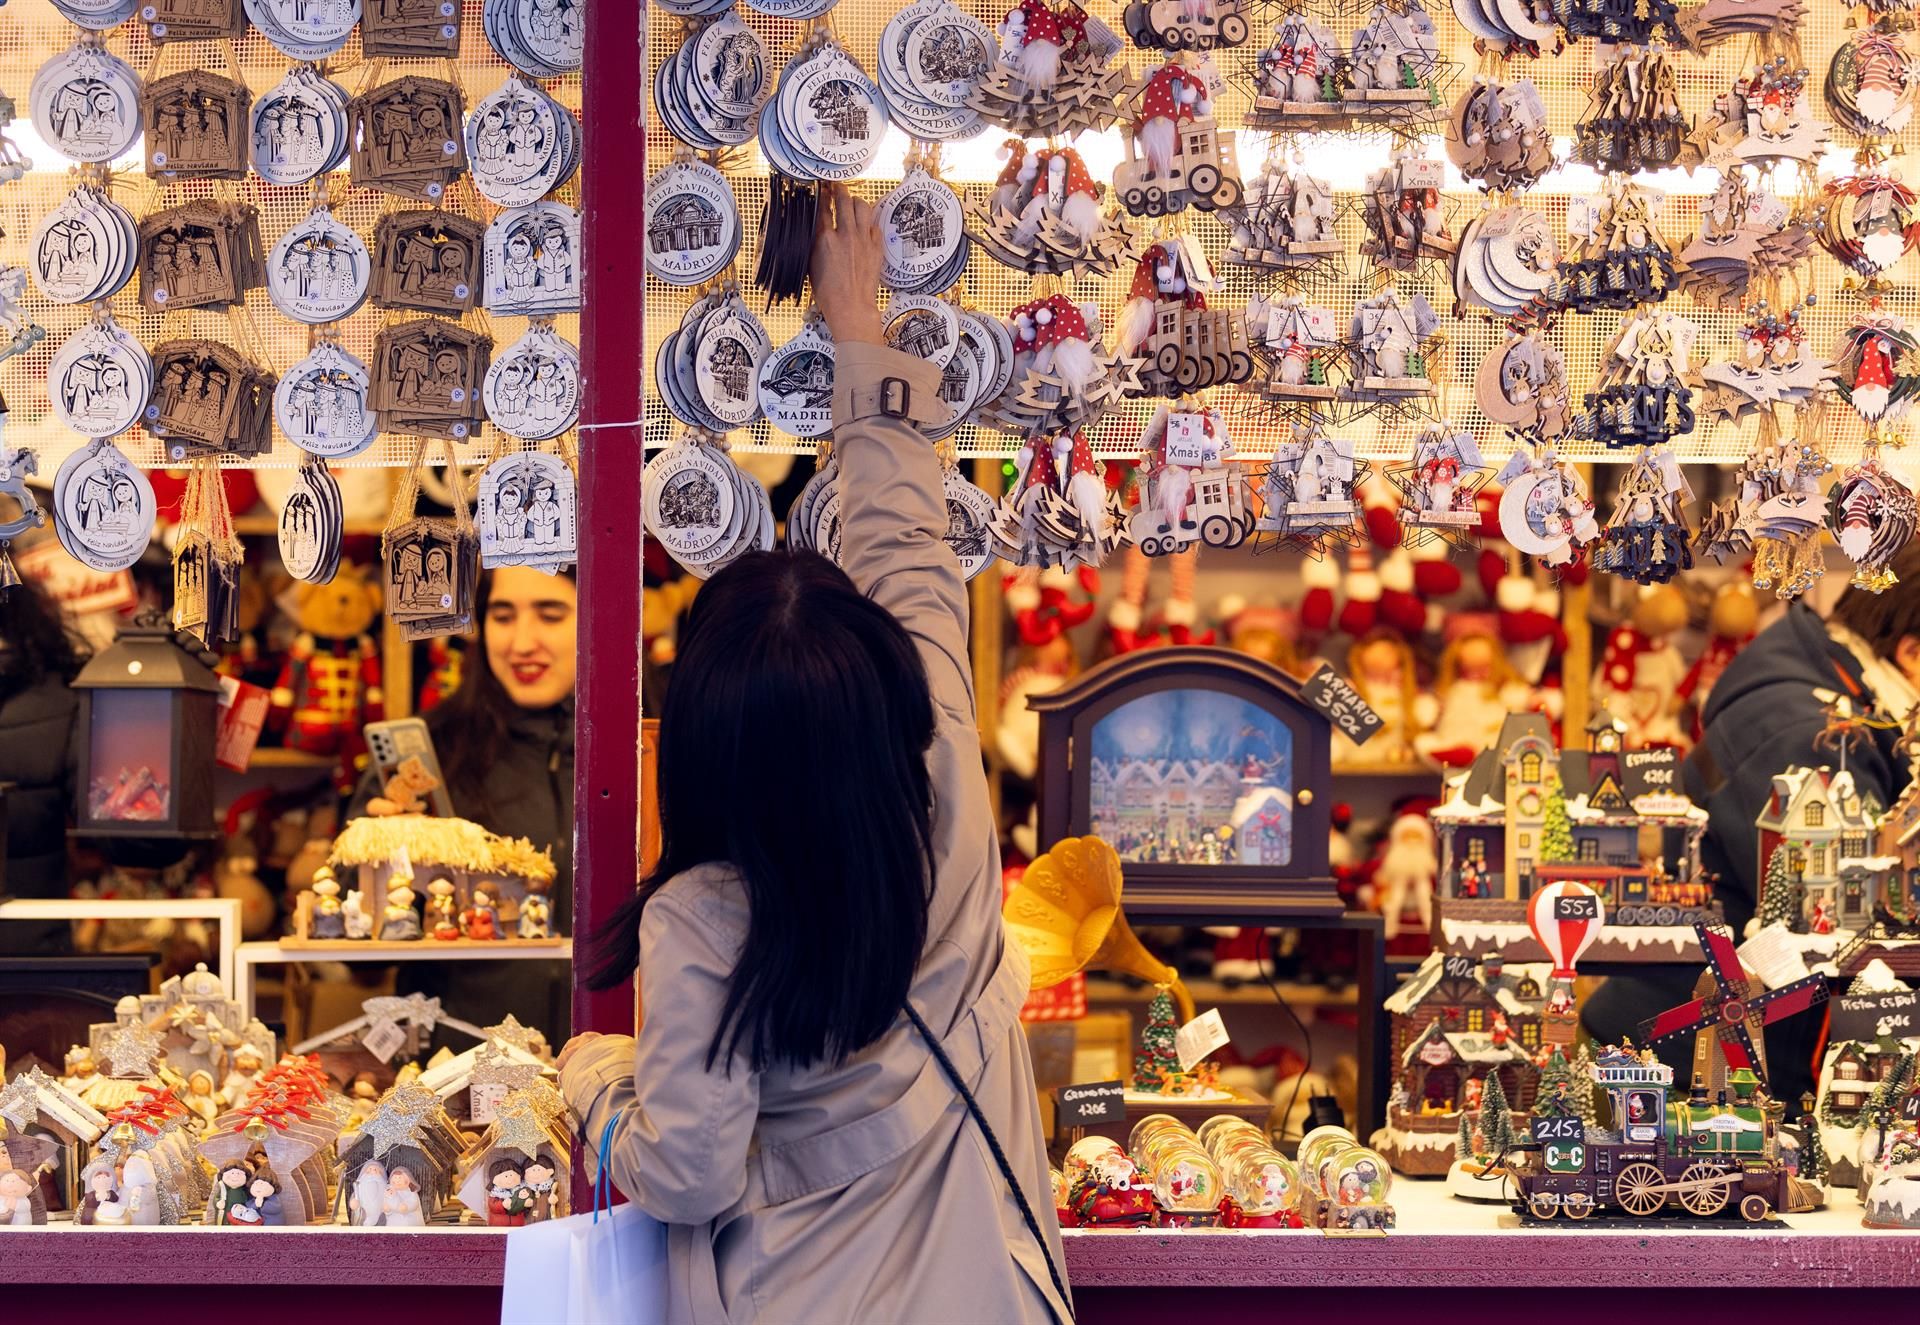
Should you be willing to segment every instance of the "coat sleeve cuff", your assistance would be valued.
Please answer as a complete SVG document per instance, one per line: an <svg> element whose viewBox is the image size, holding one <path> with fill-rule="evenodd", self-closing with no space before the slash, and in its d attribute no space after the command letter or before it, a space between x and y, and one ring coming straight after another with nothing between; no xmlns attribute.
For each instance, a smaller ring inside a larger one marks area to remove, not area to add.
<svg viewBox="0 0 1920 1325"><path fill-rule="evenodd" d="M855 389L876 387L886 378L900 378L910 386L909 416L916 422L935 423L942 420L946 408L939 402L938 392L942 374L936 365L886 346L864 341L835 345L835 375L833 417L836 428L863 420L855 418L852 394Z"/></svg>

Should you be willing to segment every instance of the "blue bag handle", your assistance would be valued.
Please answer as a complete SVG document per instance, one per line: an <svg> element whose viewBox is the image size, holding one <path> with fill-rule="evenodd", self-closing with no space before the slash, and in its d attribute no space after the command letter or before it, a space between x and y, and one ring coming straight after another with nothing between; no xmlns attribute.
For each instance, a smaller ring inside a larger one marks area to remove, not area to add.
<svg viewBox="0 0 1920 1325"><path fill-rule="evenodd" d="M616 1113L603 1130L598 1153L598 1168L594 1195L593 1222L597 1224L603 1207L610 1215L612 1188L609 1173L609 1163L613 1133L620 1116Z"/></svg>

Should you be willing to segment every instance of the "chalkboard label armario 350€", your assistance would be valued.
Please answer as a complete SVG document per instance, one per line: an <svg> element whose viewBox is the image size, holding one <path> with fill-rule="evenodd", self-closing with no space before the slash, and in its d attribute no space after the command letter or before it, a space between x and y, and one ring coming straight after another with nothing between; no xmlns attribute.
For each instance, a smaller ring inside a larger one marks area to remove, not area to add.
<svg viewBox="0 0 1920 1325"><path fill-rule="evenodd" d="M1383 726L1384 722L1346 678L1340 675L1331 664L1324 663L1302 684L1300 693L1304 701L1324 714L1335 729L1357 745L1361 745Z"/></svg>

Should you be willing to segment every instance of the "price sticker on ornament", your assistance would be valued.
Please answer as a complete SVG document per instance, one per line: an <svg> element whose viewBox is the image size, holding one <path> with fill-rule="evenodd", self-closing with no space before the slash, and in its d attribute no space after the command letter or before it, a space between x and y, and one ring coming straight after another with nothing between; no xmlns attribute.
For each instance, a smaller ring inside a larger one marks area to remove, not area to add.
<svg viewBox="0 0 1920 1325"><path fill-rule="evenodd" d="M361 1037L362 1047L383 1064L391 1061L393 1057L404 1046L407 1036L401 1025L394 1021L382 1019L375 1022Z"/></svg>
<svg viewBox="0 0 1920 1325"><path fill-rule="evenodd" d="M1056 1092L1058 1121L1066 1127L1083 1127L1104 1123L1126 1121L1125 1088L1120 1080L1079 1084L1060 1087Z"/></svg>
<svg viewBox="0 0 1920 1325"><path fill-rule="evenodd" d="M1209 1010L1178 1029L1175 1035L1175 1049L1182 1071L1190 1071L1209 1055L1229 1042L1229 1036L1219 1010L1215 1008Z"/></svg>
<svg viewBox="0 0 1920 1325"><path fill-rule="evenodd" d="M475 1082L469 1089L471 1123L480 1126L491 1124L495 1119L498 1110L509 1092L509 1085L504 1082Z"/></svg>
<svg viewBox="0 0 1920 1325"><path fill-rule="evenodd" d="M1346 678L1340 675L1331 664L1323 663L1301 686L1302 699L1324 713L1336 729L1356 745L1362 744L1383 727L1384 722Z"/></svg>

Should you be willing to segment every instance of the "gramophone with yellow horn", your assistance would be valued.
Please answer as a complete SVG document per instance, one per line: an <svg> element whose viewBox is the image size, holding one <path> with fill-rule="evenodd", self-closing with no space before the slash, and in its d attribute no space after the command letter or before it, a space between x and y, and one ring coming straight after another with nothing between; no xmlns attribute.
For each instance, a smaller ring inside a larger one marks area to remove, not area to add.
<svg viewBox="0 0 1920 1325"><path fill-rule="evenodd" d="M1032 989L1046 989L1083 970L1095 969L1135 976L1157 986L1170 986L1183 1025L1197 1015L1192 997L1174 969L1148 952L1129 927L1120 905L1123 882L1122 864L1113 847L1096 836L1062 839L1028 866L1022 879L1009 891L1003 909L1007 930L1030 958Z"/></svg>

